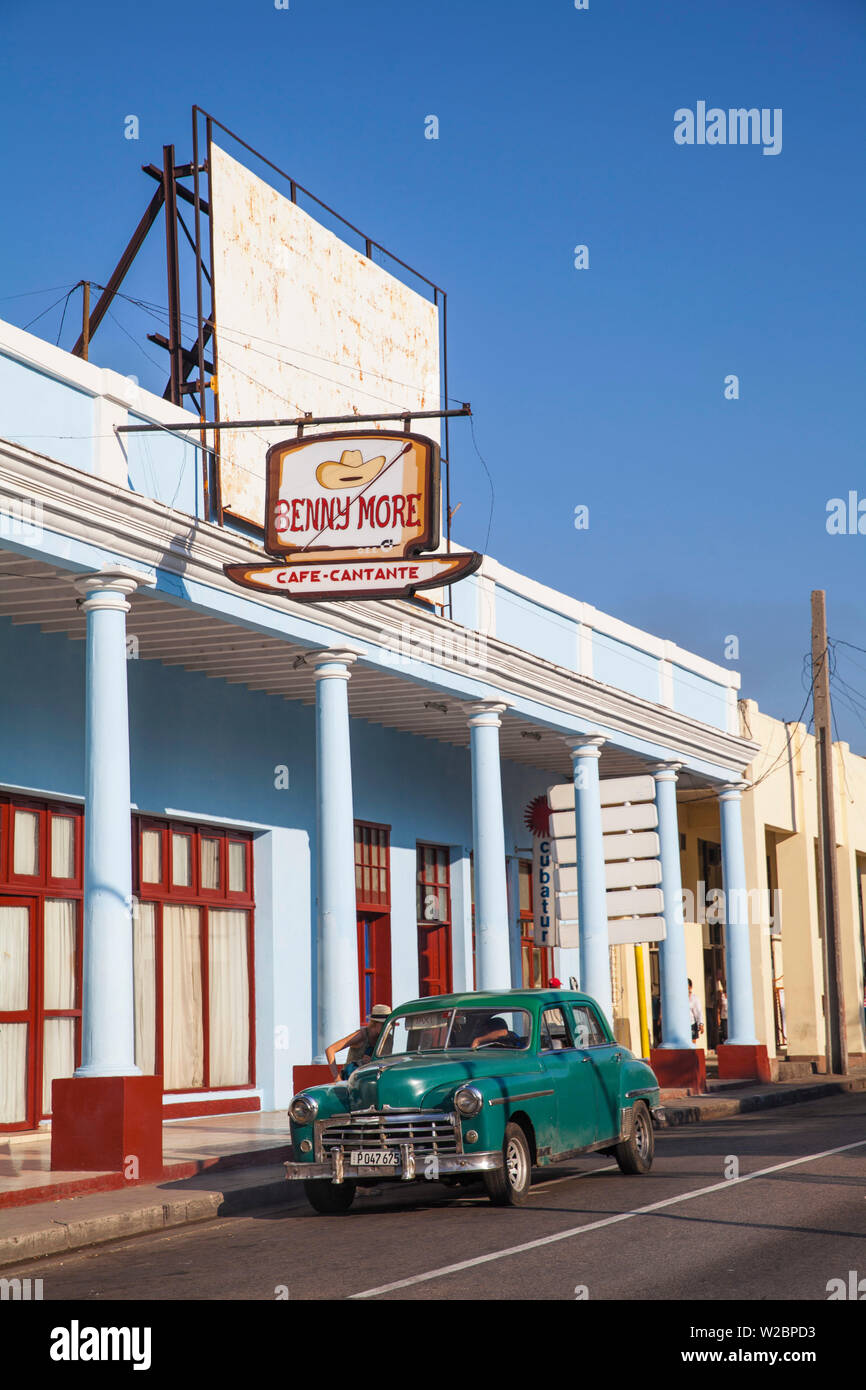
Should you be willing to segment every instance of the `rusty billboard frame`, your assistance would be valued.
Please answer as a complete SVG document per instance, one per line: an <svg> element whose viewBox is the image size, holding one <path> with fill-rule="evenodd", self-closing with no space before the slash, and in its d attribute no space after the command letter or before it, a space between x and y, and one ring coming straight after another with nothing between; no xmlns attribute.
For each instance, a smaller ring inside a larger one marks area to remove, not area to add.
<svg viewBox="0 0 866 1390"><path fill-rule="evenodd" d="M449 416L468 414L468 408L448 410L447 293L443 288L352 223L209 112L195 103L192 108L192 162L178 165L173 144L164 146L162 168L150 163L140 167L160 184L108 280L92 312L86 293L81 334L72 353L86 358L91 340L161 211L165 213L166 267L169 334L149 333L147 338L169 354L169 377L163 396L179 407L188 395L196 407L201 424L184 428L200 431L204 519L224 526L224 513L220 495L219 440L221 423L219 411L219 368L210 177L214 129L218 130L289 185L290 201L299 205L299 195L336 221L363 244L363 255L375 264L374 250L432 291L432 303L440 313L440 412L412 412L416 415L436 415L443 420L444 437L440 456L445 487L444 510L446 552L451 550L451 505ZM184 235L195 256L196 337L192 347L184 347L179 231ZM188 229L179 206L182 201L193 207L194 229ZM243 528L257 536L265 530L252 525ZM204 218L208 223L205 253ZM192 189L180 180L192 179ZM188 380L194 369L197 379Z"/></svg>

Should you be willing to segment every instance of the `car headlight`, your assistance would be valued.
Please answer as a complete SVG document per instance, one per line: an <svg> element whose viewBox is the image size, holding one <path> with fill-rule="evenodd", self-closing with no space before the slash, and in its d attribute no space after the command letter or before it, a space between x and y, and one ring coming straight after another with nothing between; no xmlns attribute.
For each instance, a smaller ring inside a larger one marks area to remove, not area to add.
<svg viewBox="0 0 866 1390"><path fill-rule="evenodd" d="M314 1098L302 1093L295 1097L291 1102L289 1108L289 1116L298 1125L308 1125L313 1122L318 1112L318 1103Z"/></svg>
<svg viewBox="0 0 866 1390"><path fill-rule="evenodd" d="M479 1113L483 1104L482 1094L473 1086L464 1086L457 1091L454 1098L454 1103L457 1110L463 1117L471 1117Z"/></svg>

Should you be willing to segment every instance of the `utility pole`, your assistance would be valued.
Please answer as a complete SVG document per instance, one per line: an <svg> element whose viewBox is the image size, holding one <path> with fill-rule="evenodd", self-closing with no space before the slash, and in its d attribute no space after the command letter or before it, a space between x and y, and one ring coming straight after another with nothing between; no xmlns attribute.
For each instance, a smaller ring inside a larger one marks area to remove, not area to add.
<svg viewBox="0 0 866 1390"><path fill-rule="evenodd" d="M835 807L833 779L833 747L825 591L818 590L811 593L813 705L819 799L819 838L818 842L819 896L823 911L824 931L824 994L827 1060L828 1068L835 1074L846 1074L848 1070L848 1054L841 953L838 873L836 850Z"/></svg>
<svg viewBox="0 0 866 1390"><path fill-rule="evenodd" d="M81 350L81 358L88 361L90 332L90 281L82 281L83 296L82 319Z"/></svg>

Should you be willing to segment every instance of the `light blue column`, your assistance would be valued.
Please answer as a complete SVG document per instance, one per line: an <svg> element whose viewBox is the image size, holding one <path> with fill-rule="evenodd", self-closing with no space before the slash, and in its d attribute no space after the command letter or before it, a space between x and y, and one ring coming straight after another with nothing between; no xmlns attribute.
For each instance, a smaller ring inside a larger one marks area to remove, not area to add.
<svg viewBox="0 0 866 1390"><path fill-rule="evenodd" d="M599 759L604 737L592 735L568 741L573 761L575 800L580 974L580 987L597 1001L612 1027L613 1018L605 871L599 779Z"/></svg>
<svg viewBox="0 0 866 1390"><path fill-rule="evenodd" d="M723 886L725 897L725 927L729 1044L756 1045L755 1024L748 913L748 902L741 811L741 795L744 784L732 784L723 787L719 795Z"/></svg>
<svg viewBox="0 0 866 1390"><path fill-rule="evenodd" d="M318 939L318 1014L316 1062L324 1062L325 1047L358 1027L359 991L355 886L353 807L348 702L349 667L357 658L358 652L342 648L318 652L314 658L316 689L316 779Z"/></svg>
<svg viewBox="0 0 866 1390"><path fill-rule="evenodd" d="M677 774L681 763L661 764L653 770L659 835L666 936L659 944L660 989L662 1018L662 1048L692 1048L691 1025L685 940L680 859L680 845L676 795Z"/></svg>
<svg viewBox="0 0 866 1390"><path fill-rule="evenodd" d="M503 812L499 744L500 715L508 708L504 703L482 702L468 706L471 750L477 986L478 990L503 990L512 988Z"/></svg>
<svg viewBox="0 0 866 1390"><path fill-rule="evenodd" d="M135 1061L131 865L132 859L126 632L127 597L140 586L152 586L155 580L119 566L76 578L76 586L84 596L80 606L87 615L83 943L82 1060L74 1075L81 1077L141 1075Z"/></svg>

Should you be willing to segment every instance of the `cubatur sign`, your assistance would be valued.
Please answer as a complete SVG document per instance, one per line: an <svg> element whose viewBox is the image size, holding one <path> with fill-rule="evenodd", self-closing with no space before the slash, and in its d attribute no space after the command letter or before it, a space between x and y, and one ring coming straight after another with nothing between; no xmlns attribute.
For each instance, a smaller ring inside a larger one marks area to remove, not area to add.
<svg viewBox="0 0 866 1390"><path fill-rule="evenodd" d="M282 593L301 601L411 596L414 590L450 584L479 568L481 557L476 551L428 554L441 544L439 450L433 440L413 433L373 431L369 433L323 434L276 444L269 449L266 462L265 550L277 563L226 565L225 572L233 581L254 589Z"/></svg>

